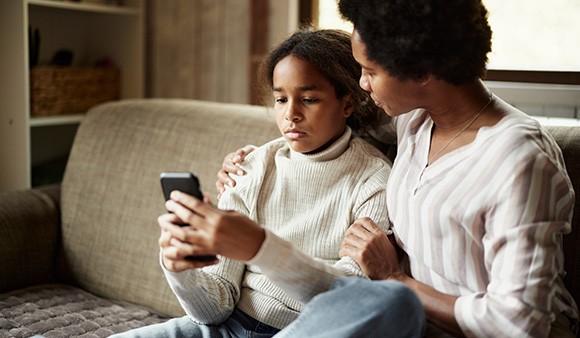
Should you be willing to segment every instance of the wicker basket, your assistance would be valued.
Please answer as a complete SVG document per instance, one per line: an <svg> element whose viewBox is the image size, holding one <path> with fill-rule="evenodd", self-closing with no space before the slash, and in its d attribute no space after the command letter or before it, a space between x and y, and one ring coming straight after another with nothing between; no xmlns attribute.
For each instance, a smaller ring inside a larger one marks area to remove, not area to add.
<svg viewBox="0 0 580 338"><path fill-rule="evenodd" d="M112 68L78 67L61 67L43 66L32 68L30 72L31 100L31 116L47 116L84 113L90 108L100 103L118 99L120 90L119 79L119 70Z"/></svg>

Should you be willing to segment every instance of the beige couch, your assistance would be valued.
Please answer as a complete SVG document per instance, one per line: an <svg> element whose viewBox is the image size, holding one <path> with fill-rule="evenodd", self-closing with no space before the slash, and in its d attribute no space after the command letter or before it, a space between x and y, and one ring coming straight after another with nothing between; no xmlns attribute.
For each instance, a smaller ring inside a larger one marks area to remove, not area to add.
<svg viewBox="0 0 580 338"><path fill-rule="evenodd" d="M225 154L247 144L259 144L279 136L271 112L262 107L184 100L142 99L106 104L91 110L80 125L69 160L62 185L0 194L0 337L26 337L36 334L52 337L84 336L88 337L105 336L132 328L162 321L183 313L175 298L167 286L158 263L158 228L155 218L164 211L158 173L167 170L189 170L198 173L204 191L215 198L216 173ZM576 190L580 192L580 128L549 128L561 146ZM580 238L575 230L573 235L565 238L567 275L566 282L576 298L580 295L580 255L577 249ZM575 208L574 229L580 224L580 206L578 202Z"/></svg>

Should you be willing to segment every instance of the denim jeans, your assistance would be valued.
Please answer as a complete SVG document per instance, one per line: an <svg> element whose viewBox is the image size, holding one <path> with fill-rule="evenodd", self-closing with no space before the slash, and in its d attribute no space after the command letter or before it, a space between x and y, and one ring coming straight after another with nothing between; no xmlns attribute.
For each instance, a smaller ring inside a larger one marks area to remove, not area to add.
<svg viewBox="0 0 580 338"><path fill-rule="evenodd" d="M330 290L315 297L306 306L298 318L287 327L274 336L278 338L331 338L362 337L366 338L383 337L422 337L426 328L426 316L421 303L414 293L402 283L390 281L372 281L351 277L337 279ZM272 337L278 330L259 322L237 309L226 322L218 326L197 325L187 317L173 319L165 323L144 327L113 336L117 338L157 337L164 338L198 337L203 338L229 338L240 337L263 338Z"/></svg>
<svg viewBox="0 0 580 338"><path fill-rule="evenodd" d="M198 338L269 338L279 331L279 330L258 321L239 310L235 309L232 315L223 323L219 325L199 325L194 323L188 316L172 319L167 322L139 328L115 335L110 336L116 338L136 338L140 337L147 338L183 338L187 337Z"/></svg>
<svg viewBox="0 0 580 338"><path fill-rule="evenodd" d="M427 325L426 316L422 304L414 293L404 284L392 281L373 281L350 277L337 280L329 291L320 294L310 301L296 320L275 336L277 338L330 338L363 337L367 338L382 337L423 337Z"/></svg>

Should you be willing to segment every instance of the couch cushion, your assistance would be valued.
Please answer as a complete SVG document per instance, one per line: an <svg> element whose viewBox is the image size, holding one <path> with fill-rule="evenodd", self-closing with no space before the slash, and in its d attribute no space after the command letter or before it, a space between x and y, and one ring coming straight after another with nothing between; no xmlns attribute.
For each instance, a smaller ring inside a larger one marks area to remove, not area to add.
<svg viewBox="0 0 580 338"><path fill-rule="evenodd" d="M166 283L158 262L159 258L157 217L166 210L158 176L162 171L175 170L195 171L199 175L203 191L214 198L216 174L225 155L249 143L260 144L279 136L272 114L263 107L171 99L140 99L106 104L91 110L81 123L70 155L62 185L61 199L62 215L62 232L65 262L76 283L97 295L141 304L165 314L182 315L182 310Z"/></svg>
<svg viewBox="0 0 580 338"><path fill-rule="evenodd" d="M80 289L62 285L44 285L0 295L0 337L30 337L34 335L41 335L47 337L69 337L73 336L96 337L107 337L112 334L147 325L163 322L168 320L144 308L129 304L118 303L97 297Z"/></svg>
<svg viewBox="0 0 580 338"><path fill-rule="evenodd" d="M0 293L42 283L52 283L56 282L55 265L58 247L60 216L58 204L58 187L53 185L27 191L15 191L0 193L0 266L3 270L0 274Z"/></svg>
<svg viewBox="0 0 580 338"><path fill-rule="evenodd" d="M580 304L580 249L580 210L580 202L577 201L580 196L580 127L546 126L546 128L555 139L562 151L566 166L567 171L570 178L576 194L576 202L574 206L574 211L572 223L572 233L568 235L564 236L564 246L565 268L567 274L564 280L566 287L571 293L577 304Z"/></svg>

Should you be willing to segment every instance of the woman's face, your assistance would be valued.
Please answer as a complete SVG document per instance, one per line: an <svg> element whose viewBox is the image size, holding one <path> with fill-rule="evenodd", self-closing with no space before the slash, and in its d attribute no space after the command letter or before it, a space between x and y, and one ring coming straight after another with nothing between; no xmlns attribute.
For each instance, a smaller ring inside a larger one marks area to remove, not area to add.
<svg viewBox="0 0 580 338"><path fill-rule="evenodd" d="M366 46L355 28L351 37L352 48L354 57L362 68L361 77L358 84L366 91L370 93L372 98L377 106L384 110L387 115L392 116L396 116L410 111L419 107L418 100L421 94L421 86L418 82L409 80L403 81L391 76L382 66L367 57Z"/></svg>
<svg viewBox="0 0 580 338"><path fill-rule="evenodd" d="M275 66L273 74L273 96L275 100L274 109L277 123L280 131L293 150L303 153L311 153L323 150L339 138L344 132L347 118L353 112L349 94L341 99L337 99L334 87L324 79L322 75L309 63L289 54Z"/></svg>

